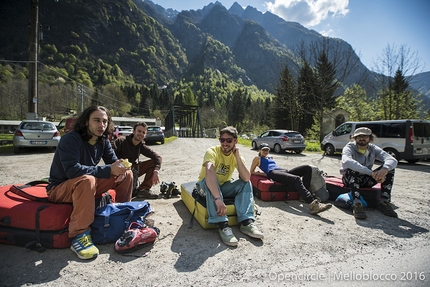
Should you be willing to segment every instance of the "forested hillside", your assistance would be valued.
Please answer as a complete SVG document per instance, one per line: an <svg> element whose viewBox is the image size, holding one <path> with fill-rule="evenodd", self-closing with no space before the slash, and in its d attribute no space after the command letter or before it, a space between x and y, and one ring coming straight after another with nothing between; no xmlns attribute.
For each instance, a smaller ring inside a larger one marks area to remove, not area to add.
<svg viewBox="0 0 430 287"><path fill-rule="evenodd" d="M164 117L174 104L199 105L204 128L217 128L227 124L236 125L240 131L257 133L267 127L294 128L305 134L318 128L323 115L341 103L334 98L344 101L353 85L365 93L363 100L377 108L382 105L372 103L383 96L384 83L373 73L364 67L350 45L340 39L327 38L296 23L287 22L270 13L263 14L252 7L243 8L236 3L228 10L219 3L211 3L200 10L179 12L156 5L150 1L133 0L44 0L39 2L38 114L56 121L70 110L79 110L81 105L100 104L107 106L116 115L125 116ZM0 48L0 119L25 119L28 102L28 62L30 2L3 0L0 9L0 40L3 44ZM404 116L373 111L373 118ZM290 78L289 84L285 85L284 77Z"/></svg>

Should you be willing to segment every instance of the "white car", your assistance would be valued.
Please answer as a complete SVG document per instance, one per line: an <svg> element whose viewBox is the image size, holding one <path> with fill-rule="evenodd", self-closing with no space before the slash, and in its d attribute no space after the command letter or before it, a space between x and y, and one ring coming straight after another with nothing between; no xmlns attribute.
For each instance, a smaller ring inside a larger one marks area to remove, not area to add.
<svg viewBox="0 0 430 287"><path fill-rule="evenodd" d="M18 129L14 133L13 139L14 151L15 154L18 154L22 148L31 148L35 147L39 148L43 147L52 149L54 152L61 138L60 133L57 128L53 123L45 121L31 120L25 120L20 123Z"/></svg>
<svg viewBox="0 0 430 287"><path fill-rule="evenodd" d="M115 128L112 134L112 139L110 140L114 140L121 136L127 136L133 133L133 127L129 126L115 126Z"/></svg>

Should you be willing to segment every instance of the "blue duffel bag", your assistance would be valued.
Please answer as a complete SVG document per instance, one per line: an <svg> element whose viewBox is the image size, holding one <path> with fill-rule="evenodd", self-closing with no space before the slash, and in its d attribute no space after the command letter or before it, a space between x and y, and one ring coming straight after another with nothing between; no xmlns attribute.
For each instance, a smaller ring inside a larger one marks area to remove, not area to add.
<svg viewBox="0 0 430 287"><path fill-rule="evenodd" d="M91 233L92 241L97 244L115 243L129 227L132 222L136 222L143 223L146 216L147 216L152 212L148 201L131 201L133 202L115 203L110 203L102 207L96 208L94 221L91 227Z"/></svg>

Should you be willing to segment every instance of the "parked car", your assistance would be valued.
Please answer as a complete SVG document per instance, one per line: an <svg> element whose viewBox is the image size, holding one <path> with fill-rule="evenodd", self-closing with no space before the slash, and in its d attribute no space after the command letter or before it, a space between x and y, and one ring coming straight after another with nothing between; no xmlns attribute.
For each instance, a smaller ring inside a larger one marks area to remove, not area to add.
<svg viewBox="0 0 430 287"><path fill-rule="evenodd" d="M253 149L257 149L261 143L267 143L271 149L276 153L280 153L288 150L293 151L298 154L302 152L306 147L305 140L303 136L299 132L290 130L285 130L276 129L272 130L268 130L264 132L260 135L252 139L252 145Z"/></svg>
<svg viewBox="0 0 430 287"><path fill-rule="evenodd" d="M378 121L356 122L346 122L340 125L333 131L326 135L321 143L321 149L324 150L326 155L332 155L336 152L341 152L344 146L352 139L355 129L362 127L367 127L371 129L374 136L373 143L381 148L390 154L398 160L404 159L410 163L414 163L422 159L430 158L430 121L413 119L391 120Z"/></svg>
<svg viewBox="0 0 430 287"><path fill-rule="evenodd" d="M23 120L13 134L13 139L14 153L17 154L19 153L21 148L30 147L43 147L52 149L54 152L61 138L60 133L57 128L53 123L45 121L31 120Z"/></svg>
<svg viewBox="0 0 430 287"><path fill-rule="evenodd" d="M145 142L148 143L152 143L161 142L161 144L164 144L164 133L161 127L155 126L148 126L148 131L145 138Z"/></svg>
<svg viewBox="0 0 430 287"><path fill-rule="evenodd" d="M70 117L68 118L62 119L57 126L58 131L59 131L61 136L70 131L73 129L73 126L77 119L76 117Z"/></svg>
<svg viewBox="0 0 430 287"><path fill-rule="evenodd" d="M133 133L133 127L129 126L115 126L115 128L113 132L110 137L110 140L114 140L121 136L127 136Z"/></svg>

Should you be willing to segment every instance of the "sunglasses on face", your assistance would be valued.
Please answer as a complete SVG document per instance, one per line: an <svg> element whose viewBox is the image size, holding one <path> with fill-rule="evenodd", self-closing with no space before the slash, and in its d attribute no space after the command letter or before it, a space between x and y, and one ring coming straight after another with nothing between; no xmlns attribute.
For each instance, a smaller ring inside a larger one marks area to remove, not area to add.
<svg viewBox="0 0 430 287"><path fill-rule="evenodd" d="M226 143L231 143L235 140L232 138L219 138L219 140L221 143L228 142Z"/></svg>

